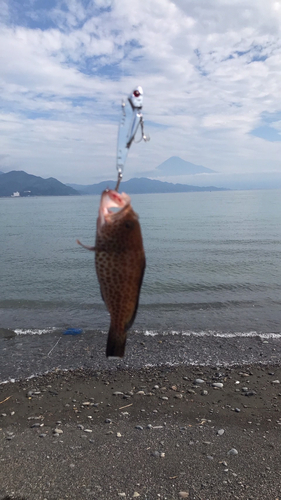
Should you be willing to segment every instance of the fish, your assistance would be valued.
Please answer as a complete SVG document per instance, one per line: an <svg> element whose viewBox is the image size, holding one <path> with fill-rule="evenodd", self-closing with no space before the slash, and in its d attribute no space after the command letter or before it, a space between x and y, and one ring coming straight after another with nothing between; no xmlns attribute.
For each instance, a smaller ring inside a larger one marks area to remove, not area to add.
<svg viewBox="0 0 281 500"><path fill-rule="evenodd" d="M108 189L102 192L97 222L95 247L84 246L78 239L77 243L86 248L95 252L95 266L102 298L110 314L110 324L107 341L106 356L113 358L120 358L124 357L127 334L135 319L138 307L139 299L146 263L141 230L138 216L134 211L131 205L131 199L127 194ZM111 209L117 208L118 212Z"/></svg>

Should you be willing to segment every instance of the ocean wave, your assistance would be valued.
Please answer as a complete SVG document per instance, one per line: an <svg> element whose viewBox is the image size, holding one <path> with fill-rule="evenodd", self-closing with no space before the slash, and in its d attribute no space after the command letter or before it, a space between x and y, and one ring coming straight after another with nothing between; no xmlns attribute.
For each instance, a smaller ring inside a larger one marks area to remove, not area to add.
<svg viewBox="0 0 281 500"><path fill-rule="evenodd" d="M37 328L31 329L15 329L14 332L17 335L41 335L45 334L52 333L57 330L59 330L55 327L48 327L50 328L36 329Z"/></svg>
<svg viewBox="0 0 281 500"><path fill-rule="evenodd" d="M144 333L145 336L150 336L152 337L160 335L178 335L185 336L208 337L231 338L243 337L241 338L252 337L259 337L262 339L281 339L281 333L275 333L271 332L265 333L261 333L256 331L242 332L229 332L207 331L198 331L200 332L192 331L177 331L173 330L160 332L151 330L146 330Z"/></svg>

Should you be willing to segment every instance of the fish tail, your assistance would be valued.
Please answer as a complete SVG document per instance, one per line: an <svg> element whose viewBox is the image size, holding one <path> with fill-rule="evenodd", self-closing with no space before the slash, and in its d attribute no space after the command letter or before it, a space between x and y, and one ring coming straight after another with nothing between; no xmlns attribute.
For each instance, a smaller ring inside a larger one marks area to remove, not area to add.
<svg viewBox="0 0 281 500"><path fill-rule="evenodd" d="M109 328L108 336L106 352L106 356L108 357L121 358L123 357L125 352L126 338L126 333L124 332L123 331L121 335L110 324L110 330Z"/></svg>

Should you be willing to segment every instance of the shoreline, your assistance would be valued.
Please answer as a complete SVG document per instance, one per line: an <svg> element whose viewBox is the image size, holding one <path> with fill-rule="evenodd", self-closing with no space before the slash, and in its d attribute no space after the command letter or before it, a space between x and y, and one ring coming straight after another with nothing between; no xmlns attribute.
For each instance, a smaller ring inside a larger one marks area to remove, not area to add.
<svg viewBox="0 0 281 500"><path fill-rule="evenodd" d="M256 363L231 366L194 366L186 365L131 368L119 365L114 370L78 369L65 372L58 370L45 375L0 386L0 477L0 499L22 497L26 500L128 499L151 500L174 500L182 498L201 500L251 499L274 500L280 497L281 369L279 364L262 365Z"/></svg>
<svg viewBox="0 0 281 500"><path fill-rule="evenodd" d="M108 370L115 371L120 368L138 370L145 367L172 366L229 366L253 364L274 365L279 364L281 360L281 338L279 334L262 334L248 333L243 336L236 336L232 334L225 334L221 335L180 332L176 334L159 333L155 335L149 335L133 331L129 333L126 347L125 358L118 360L108 360L105 356L105 349L107 334L93 331L89 331L76 336L64 335L58 332L42 335L30 335L26 338L20 335L11 335L1 339L2 356L0 370L0 385L10 380L23 380L28 378L53 372L57 370L66 371L80 369L101 371Z"/></svg>

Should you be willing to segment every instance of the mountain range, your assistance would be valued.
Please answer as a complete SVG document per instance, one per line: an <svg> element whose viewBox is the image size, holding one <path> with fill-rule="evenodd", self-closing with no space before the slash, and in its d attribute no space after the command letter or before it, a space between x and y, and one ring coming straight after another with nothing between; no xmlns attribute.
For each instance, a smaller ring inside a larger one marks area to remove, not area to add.
<svg viewBox="0 0 281 500"><path fill-rule="evenodd" d="M149 177L173 176L190 175L206 173L215 173L215 171L205 167L201 165L197 165L190 162L184 160L177 156L173 156L168 159L156 167L156 169L150 171L146 171L145 175Z"/></svg>
<svg viewBox="0 0 281 500"><path fill-rule="evenodd" d="M121 183L120 191L124 191L129 194L158 193L175 193L184 192L219 191L225 190L222 188L218 188L213 186L201 187L183 184L176 184L145 178L133 178L129 180ZM101 194L104 189L114 189L116 185L116 181L110 180L108 181L104 181L97 184L87 185L67 184L82 194Z"/></svg>
<svg viewBox="0 0 281 500"><path fill-rule="evenodd" d="M0 172L0 197L13 196L14 192L19 196L65 196L83 194L100 194L106 188L115 189L116 181L111 180L89 185L71 184L64 184L54 178L44 179L41 177L29 174L23 171L14 171L6 173ZM156 193L164 193L210 191L216 191L225 189L212 186L202 187L186 184L175 184L145 177L133 178L127 181L122 182L121 189L125 191L129 194ZM154 171L146 172L146 175L158 177L173 175L189 175L201 173L214 173L210 169L185 161L178 157L174 156L159 165Z"/></svg>
<svg viewBox="0 0 281 500"><path fill-rule="evenodd" d="M54 178L42 179L44 178L29 174L23 171L12 171L7 173L2 173L0 176L0 197L8 197L13 195L13 193L18 192L20 196L61 196L78 195L79 193L71 187L67 186Z"/></svg>

